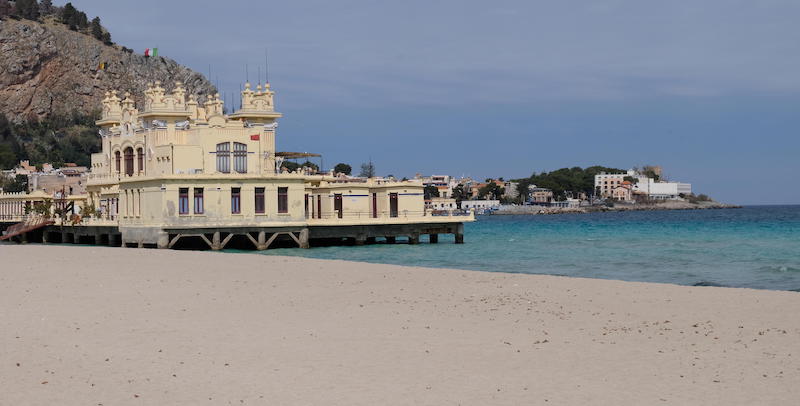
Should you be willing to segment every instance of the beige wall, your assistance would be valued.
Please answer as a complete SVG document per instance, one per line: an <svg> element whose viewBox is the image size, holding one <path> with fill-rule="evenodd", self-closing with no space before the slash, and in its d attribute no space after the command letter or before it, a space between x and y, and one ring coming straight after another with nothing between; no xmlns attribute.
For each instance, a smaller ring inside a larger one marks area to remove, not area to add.
<svg viewBox="0 0 800 406"><path fill-rule="evenodd" d="M250 178L230 179L195 176L189 177L174 177L166 179L136 180L122 181L120 189L120 227L135 225L140 226L144 225L161 227L184 226L202 227L207 226L233 226L240 225L263 226L275 226L279 223L304 221L304 180L300 177L292 175L268 179ZM288 187L288 213L278 213L278 187ZM263 214L255 214L255 188L264 187L264 197L265 209ZM180 188L188 188L189 212L185 214L179 214L179 192ZM194 188L203 188L203 213L195 215ZM236 214L231 211L232 188L240 188L240 213Z"/></svg>

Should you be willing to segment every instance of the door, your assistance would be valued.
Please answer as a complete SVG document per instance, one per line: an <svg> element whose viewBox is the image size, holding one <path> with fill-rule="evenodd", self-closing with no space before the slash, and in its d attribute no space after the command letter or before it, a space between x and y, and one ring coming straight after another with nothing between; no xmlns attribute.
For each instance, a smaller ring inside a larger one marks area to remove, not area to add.
<svg viewBox="0 0 800 406"><path fill-rule="evenodd" d="M372 193L372 216L373 218L377 218L378 217L377 206L377 193Z"/></svg>
<svg viewBox="0 0 800 406"><path fill-rule="evenodd" d="M334 211L338 213L337 214L338 218L343 218L342 207L342 194L335 194L334 197Z"/></svg>
<svg viewBox="0 0 800 406"><path fill-rule="evenodd" d="M390 217L398 217L398 194L396 193L391 193L389 194L390 206Z"/></svg>

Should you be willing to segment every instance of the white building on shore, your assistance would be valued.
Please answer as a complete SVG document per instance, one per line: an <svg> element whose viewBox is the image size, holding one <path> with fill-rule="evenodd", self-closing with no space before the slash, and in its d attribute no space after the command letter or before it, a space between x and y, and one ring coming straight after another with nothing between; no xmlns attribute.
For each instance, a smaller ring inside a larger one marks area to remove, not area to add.
<svg viewBox="0 0 800 406"><path fill-rule="evenodd" d="M632 178L635 180L632 184L632 195L644 196L648 199L653 200L672 200L681 199L681 195L688 195L692 193L691 183L659 181L651 178L635 170L631 169L624 173L619 173L613 174L603 173L595 175L595 195L601 198L611 198L616 196L615 191L621 187L625 187L625 177Z"/></svg>

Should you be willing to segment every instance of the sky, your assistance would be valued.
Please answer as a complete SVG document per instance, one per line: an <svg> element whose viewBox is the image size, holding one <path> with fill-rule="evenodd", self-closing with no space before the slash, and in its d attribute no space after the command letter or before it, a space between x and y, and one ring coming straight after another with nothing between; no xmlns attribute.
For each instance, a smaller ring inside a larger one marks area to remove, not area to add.
<svg viewBox="0 0 800 406"><path fill-rule="evenodd" d="M230 103L248 77L253 84L265 81L265 54L268 50L270 87L276 92L276 109L283 114L277 136L278 150L322 153L325 169L343 161L355 167L372 159L380 175L450 174L455 176L519 178L564 167L600 165L625 169L648 164L661 165L668 179L692 183L695 193L704 193L724 202L743 204L800 204L800 1L763 0L651 1L647 0L477 1L253 1L231 0L214 2L73 0L73 4L91 17L98 14L116 42L140 52L157 46L160 53L209 76Z"/></svg>

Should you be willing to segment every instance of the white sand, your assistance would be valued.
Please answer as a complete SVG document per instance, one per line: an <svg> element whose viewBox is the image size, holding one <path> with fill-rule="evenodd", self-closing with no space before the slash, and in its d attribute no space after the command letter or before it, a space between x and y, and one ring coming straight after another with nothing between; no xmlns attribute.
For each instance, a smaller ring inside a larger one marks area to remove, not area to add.
<svg viewBox="0 0 800 406"><path fill-rule="evenodd" d="M132 405L263 404L286 405L528 405L532 404L651 405L797 405L800 400L800 293L670 285L405 267L244 254L36 245L0 245L0 405Z"/></svg>

